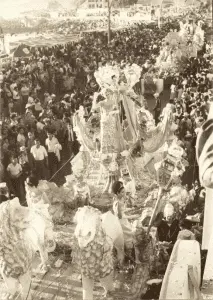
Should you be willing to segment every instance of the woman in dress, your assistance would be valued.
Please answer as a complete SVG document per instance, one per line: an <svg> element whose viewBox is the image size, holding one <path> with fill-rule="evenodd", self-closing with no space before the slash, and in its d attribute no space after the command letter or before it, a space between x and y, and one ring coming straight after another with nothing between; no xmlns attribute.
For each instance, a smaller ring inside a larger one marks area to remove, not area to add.
<svg viewBox="0 0 213 300"><path fill-rule="evenodd" d="M100 107L101 115L101 132L100 137L101 147L101 151L100 149L101 154L118 153L122 152L125 149L120 120L118 105L118 94L110 89L105 89L103 92L105 99L96 104L96 108Z"/></svg>
<svg viewBox="0 0 213 300"><path fill-rule="evenodd" d="M125 191L123 183L120 181L115 181L112 187L112 190L114 195L113 208L113 212L118 218L120 222L123 231L124 237L124 244L127 252L131 252L133 248L133 240L132 227L125 214L126 206Z"/></svg>

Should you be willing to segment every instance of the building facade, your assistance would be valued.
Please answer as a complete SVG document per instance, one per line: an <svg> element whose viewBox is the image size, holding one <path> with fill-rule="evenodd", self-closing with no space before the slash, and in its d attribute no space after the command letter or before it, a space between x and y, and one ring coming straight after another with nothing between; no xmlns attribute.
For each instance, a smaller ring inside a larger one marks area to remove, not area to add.
<svg viewBox="0 0 213 300"><path fill-rule="evenodd" d="M98 9L107 8L107 0L87 0L87 8L90 9Z"/></svg>

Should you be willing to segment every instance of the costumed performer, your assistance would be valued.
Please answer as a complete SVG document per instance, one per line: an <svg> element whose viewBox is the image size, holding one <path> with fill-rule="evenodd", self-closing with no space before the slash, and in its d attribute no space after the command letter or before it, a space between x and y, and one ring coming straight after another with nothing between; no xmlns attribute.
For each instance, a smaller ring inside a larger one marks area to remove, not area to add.
<svg viewBox="0 0 213 300"><path fill-rule="evenodd" d="M128 252L132 251L133 247L133 241L132 226L128 220L126 215L125 214L126 207L125 194L125 189L123 183L120 181L115 181L112 187L112 191L114 195L113 208L113 212L118 218L120 222L123 231L124 237L124 243L125 247Z"/></svg>

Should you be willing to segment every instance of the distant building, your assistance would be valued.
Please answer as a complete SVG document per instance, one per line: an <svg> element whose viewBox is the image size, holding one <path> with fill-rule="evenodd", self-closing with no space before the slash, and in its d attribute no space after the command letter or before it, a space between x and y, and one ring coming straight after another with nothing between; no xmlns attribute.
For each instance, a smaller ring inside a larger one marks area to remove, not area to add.
<svg viewBox="0 0 213 300"><path fill-rule="evenodd" d="M100 9L107 8L108 4L107 5L107 0L86 0L85 2L81 4L80 8L95 9Z"/></svg>

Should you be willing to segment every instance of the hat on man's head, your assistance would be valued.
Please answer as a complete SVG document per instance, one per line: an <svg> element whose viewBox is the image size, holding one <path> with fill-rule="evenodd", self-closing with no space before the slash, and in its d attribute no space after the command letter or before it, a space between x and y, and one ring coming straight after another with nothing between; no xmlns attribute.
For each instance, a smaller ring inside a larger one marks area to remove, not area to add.
<svg viewBox="0 0 213 300"><path fill-rule="evenodd" d="M45 123L50 121L50 119L48 118L44 118L43 121Z"/></svg>
<svg viewBox="0 0 213 300"><path fill-rule="evenodd" d="M2 189L7 187L7 184L5 182L1 182L0 184L0 188L2 188Z"/></svg>
<svg viewBox="0 0 213 300"><path fill-rule="evenodd" d="M27 103L25 107L26 109L33 106L33 104Z"/></svg>
<svg viewBox="0 0 213 300"><path fill-rule="evenodd" d="M21 153L22 152L26 151L26 147L25 146L21 146L20 149Z"/></svg>
<svg viewBox="0 0 213 300"><path fill-rule="evenodd" d="M187 130L185 137L186 138L191 138L192 136L192 134L188 131Z"/></svg>

